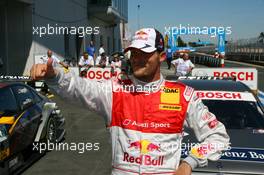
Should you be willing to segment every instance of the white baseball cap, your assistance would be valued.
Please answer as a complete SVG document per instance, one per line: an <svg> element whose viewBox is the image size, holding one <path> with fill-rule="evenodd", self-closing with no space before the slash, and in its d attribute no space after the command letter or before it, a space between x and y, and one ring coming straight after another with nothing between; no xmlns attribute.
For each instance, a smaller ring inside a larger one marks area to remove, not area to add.
<svg viewBox="0 0 264 175"><path fill-rule="evenodd" d="M143 28L136 32L132 40L132 44L127 48L123 51L126 52L134 48L142 50L144 52L150 53L157 50L160 52L164 51L164 40L162 35L160 32L153 28Z"/></svg>
<svg viewBox="0 0 264 175"><path fill-rule="evenodd" d="M99 55L103 54L104 52L105 54L105 50L102 48L100 48L99 51Z"/></svg>

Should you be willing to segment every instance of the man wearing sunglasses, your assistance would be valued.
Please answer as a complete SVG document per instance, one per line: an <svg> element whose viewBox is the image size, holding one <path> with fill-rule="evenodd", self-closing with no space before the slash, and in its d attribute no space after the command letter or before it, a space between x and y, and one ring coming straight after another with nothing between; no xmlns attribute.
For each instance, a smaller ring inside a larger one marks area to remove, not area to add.
<svg viewBox="0 0 264 175"><path fill-rule="evenodd" d="M165 60L166 56L164 52L164 41L162 35L156 30L152 28L145 28L136 32L131 45L125 49L129 56L133 74L129 77L129 81L123 81L114 78L108 81L99 82L81 78L70 72L65 74L62 70L54 69L50 63L46 65L34 65L31 70L31 75L33 79L41 79L45 78L48 83L49 87L61 96L79 102L102 115L111 134L112 148L112 174L116 175L149 174L165 174L190 175L194 168L206 166L209 160L218 160L221 156L221 151L225 149L229 143L229 138L223 124L216 120L214 116L195 94L193 89L181 83L177 82L166 81L160 73L161 62ZM183 135L183 125L193 128L197 138L201 143L191 148L189 155L181 161L181 142ZM220 148L216 145L222 145Z"/></svg>

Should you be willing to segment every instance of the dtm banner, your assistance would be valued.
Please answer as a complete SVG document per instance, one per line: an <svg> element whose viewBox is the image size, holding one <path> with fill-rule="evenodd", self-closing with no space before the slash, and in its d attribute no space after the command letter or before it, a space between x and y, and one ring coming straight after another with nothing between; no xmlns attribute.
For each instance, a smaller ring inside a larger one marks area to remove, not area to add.
<svg viewBox="0 0 264 175"><path fill-rule="evenodd" d="M224 77L235 77L236 79L236 81L240 81L247 85L248 86L253 90L257 90L258 86L257 87L258 73L256 68L196 68L192 70L192 76L205 76Z"/></svg>
<svg viewBox="0 0 264 175"><path fill-rule="evenodd" d="M117 77L120 76L121 71L122 70L118 68L114 69L109 68L111 67L107 68L103 68L94 67L90 68L87 72L87 76L85 77L92 80L107 80L113 77Z"/></svg>

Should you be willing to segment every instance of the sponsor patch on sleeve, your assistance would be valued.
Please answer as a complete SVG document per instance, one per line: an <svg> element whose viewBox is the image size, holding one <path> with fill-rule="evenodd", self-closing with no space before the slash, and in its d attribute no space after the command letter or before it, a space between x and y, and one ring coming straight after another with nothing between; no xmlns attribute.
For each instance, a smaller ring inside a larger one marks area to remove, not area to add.
<svg viewBox="0 0 264 175"><path fill-rule="evenodd" d="M183 95L186 100L186 101L190 101L190 99L194 91L194 89L188 86L187 85L184 91Z"/></svg>
<svg viewBox="0 0 264 175"><path fill-rule="evenodd" d="M217 119L215 118L214 120L210 121L209 120L208 126L210 129L214 129L218 124L219 123Z"/></svg>
<svg viewBox="0 0 264 175"><path fill-rule="evenodd" d="M214 149L215 149L213 145L214 144L205 144L197 146L191 148L191 149L190 153L194 156L201 159L205 158L208 154L208 153Z"/></svg>

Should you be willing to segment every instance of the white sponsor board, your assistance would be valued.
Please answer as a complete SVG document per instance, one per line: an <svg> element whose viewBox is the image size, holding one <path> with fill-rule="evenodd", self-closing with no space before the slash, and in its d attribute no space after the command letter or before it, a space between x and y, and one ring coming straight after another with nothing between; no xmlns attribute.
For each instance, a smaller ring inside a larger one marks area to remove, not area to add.
<svg viewBox="0 0 264 175"><path fill-rule="evenodd" d="M79 75L79 68L77 67L69 67L69 70L73 72L77 75Z"/></svg>
<svg viewBox="0 0 264 175"><path fill-rule="evenodd" d="M235 77L236 79L236 81L240 81L247 85L248 86L253 90L257 90L258 85L257 84L258 77L258 73L256 68L196 68L192 70L192 76L205 76L224 77Z"/></svg>
<svg viewBox="0 0 264 175"><path fill-rule="evenodd" d="M238 92L222 91L221 91L195 91L196 95L201 99L214 100L224 100L241 101L257 101L251 93L242 92Z"/></svg>
<svg viewBox="0 0 264 175"><path fill-rule="evenodd" d="M90 68L87 72L87 78L93 80L107 80L112 78L113 77L119 77L121 72L121 69L117 68L113 70L115 71L111 71L111 68L110 67L106 68L103 68L94 67Z"/></svg>

